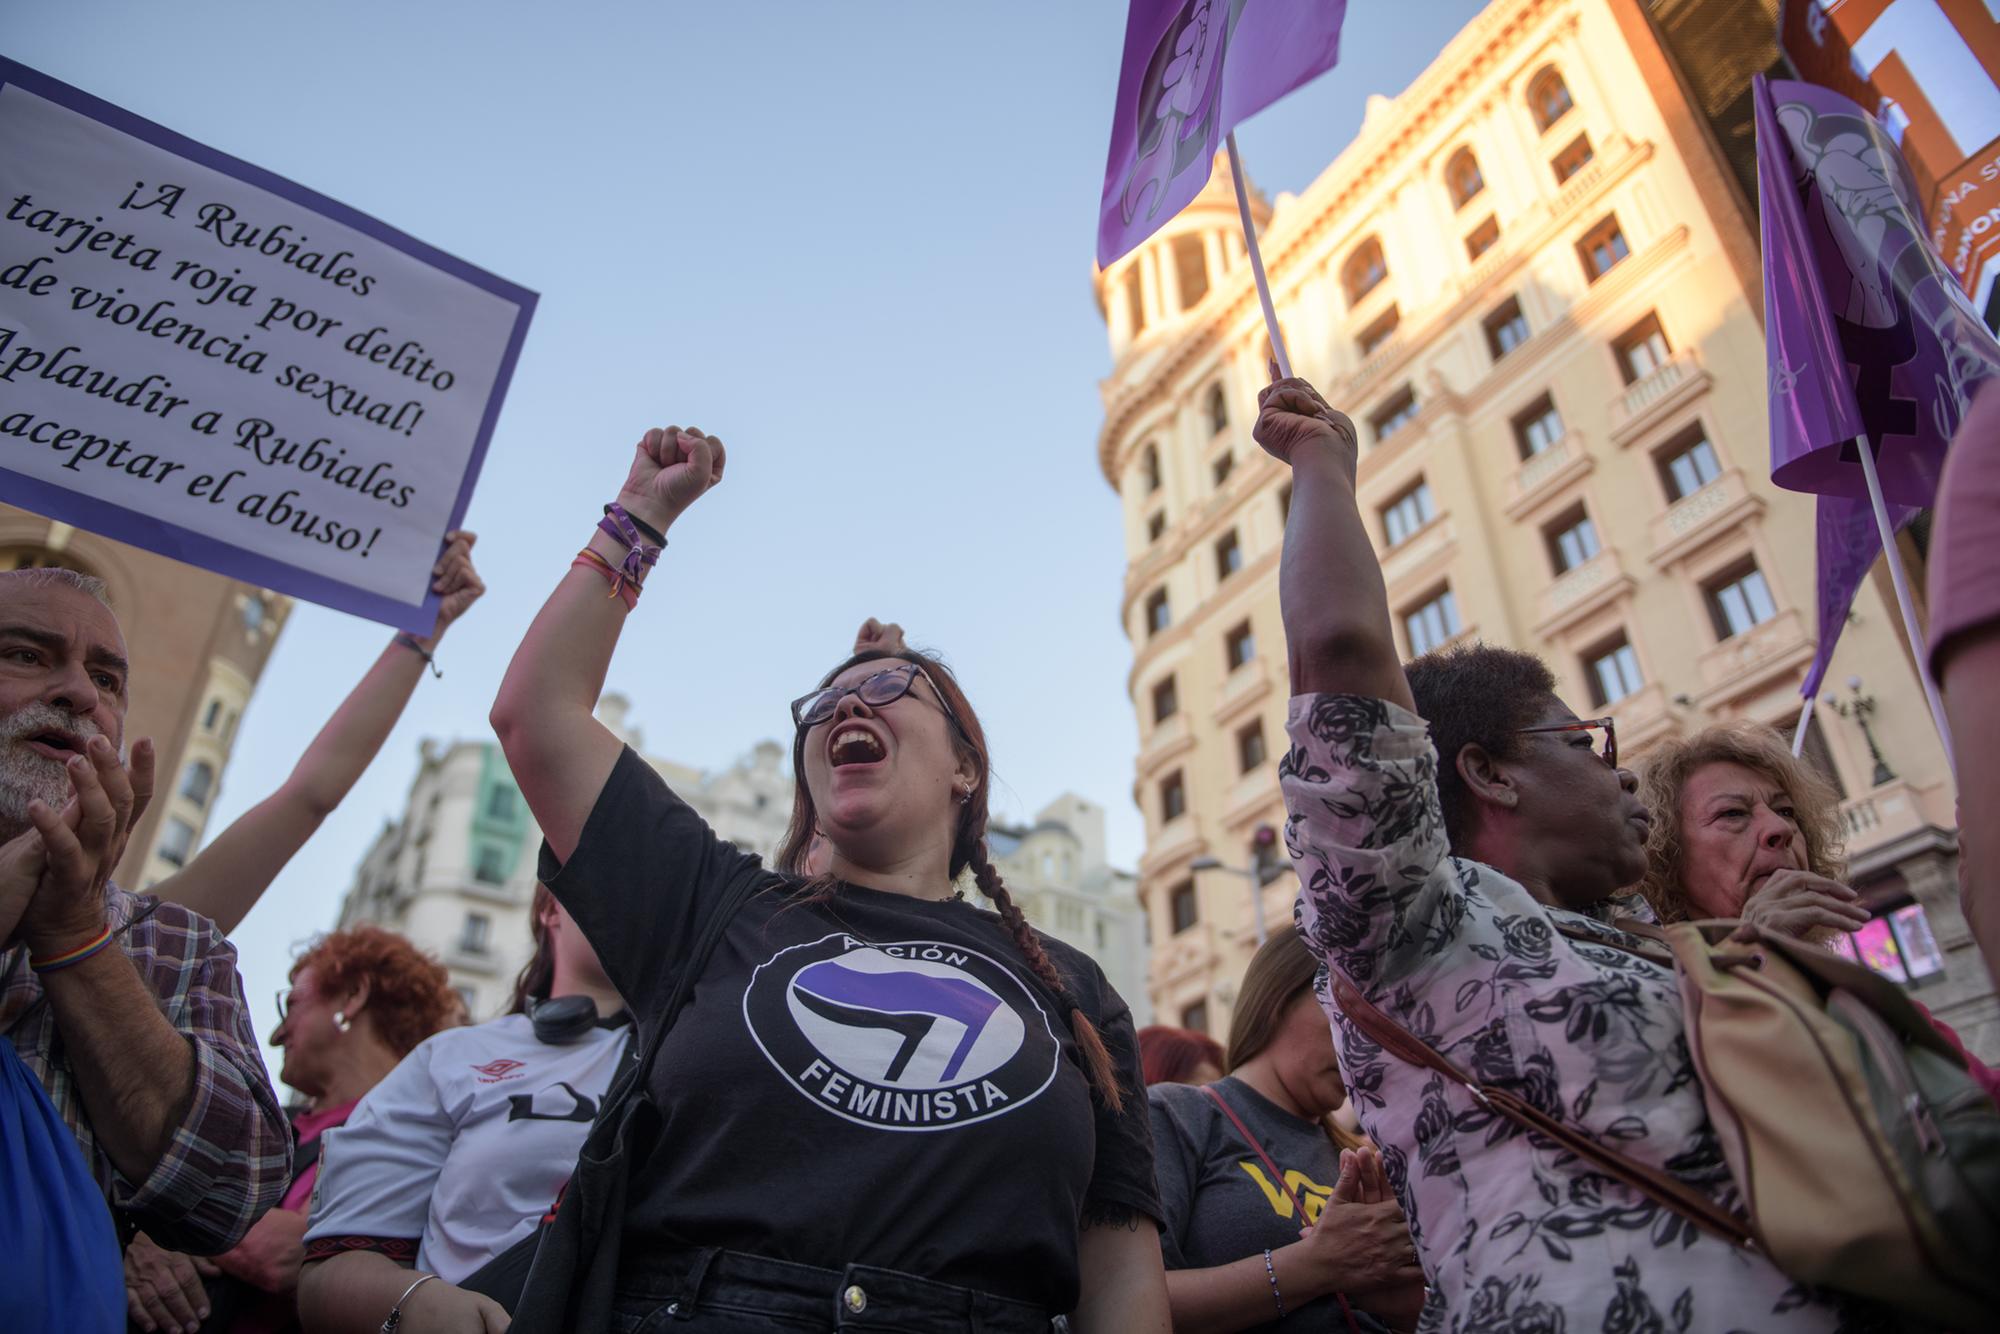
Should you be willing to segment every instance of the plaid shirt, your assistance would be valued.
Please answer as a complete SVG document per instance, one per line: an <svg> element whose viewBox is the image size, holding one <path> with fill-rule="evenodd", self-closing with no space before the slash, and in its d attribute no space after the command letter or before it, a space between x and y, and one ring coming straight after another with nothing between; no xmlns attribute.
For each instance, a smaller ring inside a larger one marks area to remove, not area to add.
<svg viewBox="0 0 2000 1334"><path fill-rule="evenodd" d="M112 885L107 889L107 910L116 938L171 1025L188 1039L194 1056L194 1083L186 1115L151 1174L138 1184L124 1178L98 1143L63 1048L55 1014L27 961L25 944L0 952L0 1029L41 1082L78 1141L112 1207L129 1212L163 1246L198 1254L219 1253L233 1246L265 1211L277 1204L289 1181L290 1130L271 1087L241 993L234 950L210 920L150 895L134 895Z"/></svg>

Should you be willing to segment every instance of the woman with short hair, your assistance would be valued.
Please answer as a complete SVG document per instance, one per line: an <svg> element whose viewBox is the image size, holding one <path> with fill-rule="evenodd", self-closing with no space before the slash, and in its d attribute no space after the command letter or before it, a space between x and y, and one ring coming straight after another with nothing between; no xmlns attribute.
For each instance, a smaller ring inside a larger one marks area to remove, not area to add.
<svg viewBox="0 0 2000 1334"><path fill-rule="evenodd" d="M1248 1329L1283 1334L1413 1327L1424 1303L1423 1282L1405 1220L1389 1192L1378 1154L1332 1120L1346 1098L1327 1021L1311 991L1317 964L1294 926L1271 935L1248 964L1232 1018L1226 1076L1209 1085L1157 1084L1148 1090L1162 1208L1161 1244L1177 1334L1227 1334Z"/></svg>
<svg viewBox="0 0 2000 1334"><path fill-rule="evenodd" d="M710 922L721 932L642 1092L658 1109L669 1148L631 1158L612 1306L611 1328L723 1331L849 1327L1042 1333L1065 1311L1078 1334L1166 1330L1151 1156L1130 1013L1093 960L1029 927L987 855L986 832L991 769L984 734L965 694L938 657L894 647L868 648L839 663L793 703L796 804L776 871L721 840L655 771L592 716L614 648L676 519L722 477L724 447L701 432L668 427L640 440L624 487L528 632L504 680L491 720L545 838L542 875L600 949L606 968L646 1027L661 1017ZM848 577L837 549L812 553L816 580ZM997 911L966 901L957 886L969 877ZM817 833L823 874L799 875Z"/></svg>
<svg viewBox="0 0 2000 1334"><path fill-rule="evenodd" d="M1149 1086L1160 1083L1203 1085L1222 1077L1224 1070L1224 1051L1220 1044L1206 1034L1188 1029L1152 1024L1138 1030L1137 1037L1145 1083Z"/></svg>

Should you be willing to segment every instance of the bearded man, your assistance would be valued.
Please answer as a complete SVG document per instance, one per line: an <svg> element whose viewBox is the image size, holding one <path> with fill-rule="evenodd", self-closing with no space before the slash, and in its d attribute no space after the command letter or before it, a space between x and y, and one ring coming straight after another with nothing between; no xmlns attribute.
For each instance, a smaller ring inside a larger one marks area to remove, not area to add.
<svg viewBox="0 0 2000 1334"><path fill-rule="evenodd" d="M64 569L0 572L0 1030L48 1093L119 1219L182 1251L206 1255L229 1249L281 1195L288 1179L290 1139L245 1007L233 949L207 918L109 883L132 820L151 794L151 747L140 741L131 769L120 758L128 693L124 640L101 581Z"/></svg>

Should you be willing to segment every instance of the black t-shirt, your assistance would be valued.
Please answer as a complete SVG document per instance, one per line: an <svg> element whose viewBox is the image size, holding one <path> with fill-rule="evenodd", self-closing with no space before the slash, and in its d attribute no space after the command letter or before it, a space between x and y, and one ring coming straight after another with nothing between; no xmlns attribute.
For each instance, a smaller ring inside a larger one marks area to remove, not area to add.
<svg viewBox="0 0 2000 1334"><path fill-rule="evenodd" d="M1259 1141L1286 1178L1274 1182L1262 1158L1199 1086L1160 1083L1148 1089L1162 1214L1161 1246L1168 1270L1214 1268L1297 1242L1302 1225L1316 1221L1338 1177L1339 1154L1323 1126L1290 1114L1235 1078L1224 1078L1214 1086ZM1287 1301L1287 1315L1253 1327L1267 1334L1306 1334L1347 1329L1337 1298L1329 1295L1301 1305ZM1355 1325L1365 1334L1385 1328L1355 1305ZM1286 1189L1287 1183L1308 1214L1303 1223Z"/></svg>
<svg viewBox="0 0 2000 1334"><path fill-rule="evenodd" d="M826 1268L868 1263L1067 1311L1077 1302L1079 1220L1087 1213L1160 1215L1136 1041L1128 1008L1088 956L1044 936L1043 945L1079 1006L1093 1019L1122 1076L1126 1109L1116 1116L1094 1101L1061 1004L1034 976L998 915L959 901L934 902L843 884L829 901L804 902L797 881L763 870L756 859L723 841L628 747L598 797L572 858L560 866L544 844L540 875L595 947L609 977L642 1020L662 1010L711 904L744 874L770 881L733 918L661 1050L652 1092L666 1120L665 1138L631 1183L625 1243L718 1246Z"/></svg>

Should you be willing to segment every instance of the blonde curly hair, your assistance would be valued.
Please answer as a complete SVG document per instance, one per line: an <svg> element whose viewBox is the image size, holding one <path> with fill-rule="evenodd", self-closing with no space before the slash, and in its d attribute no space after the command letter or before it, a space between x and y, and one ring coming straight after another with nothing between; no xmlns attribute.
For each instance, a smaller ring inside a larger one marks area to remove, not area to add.
<svg viewBox="0 0 2000 1334"><path fill-rule="evenodd" d="M1813 766L1795 757L1776 730L1761 724L1742 722L1711 727L1686 738L1669 739L1652 749L1641 776L1639 792L1652 816L1647 843L1648 868L1639 890L1662 923L1682 922L1697 916L1681 878L1685 852L1680 835L1680 805L1686 784L1695 772L1711 763L1735 763L1758 773L1782 788L1792 800L1805 845L1808 871L1832 879L1843 879L1846 865L1838 792Z"/></svg>

